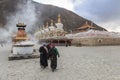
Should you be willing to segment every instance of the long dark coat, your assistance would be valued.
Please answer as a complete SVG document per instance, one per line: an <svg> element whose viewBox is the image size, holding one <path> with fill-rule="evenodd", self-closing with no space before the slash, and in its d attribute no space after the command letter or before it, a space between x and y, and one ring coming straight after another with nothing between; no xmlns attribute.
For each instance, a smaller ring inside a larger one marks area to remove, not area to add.
<svg viewBox="0 0 120 80"><path fill-rule="evenodd" d="M48 62L47 57L48 53L46 49L48 48L45 49L45 46L41 46L39 49L40 55L40 65L44 67L44 68L48 66Z"/></svg>
<svg viewBox="0 0 120 80"><path fill-rule="evenodd" d="M57 68L57 56L60 57L59 53L57 49L58 48L51 48L49 51L49 57L51 61L51 67L53 70Z"/></svg>

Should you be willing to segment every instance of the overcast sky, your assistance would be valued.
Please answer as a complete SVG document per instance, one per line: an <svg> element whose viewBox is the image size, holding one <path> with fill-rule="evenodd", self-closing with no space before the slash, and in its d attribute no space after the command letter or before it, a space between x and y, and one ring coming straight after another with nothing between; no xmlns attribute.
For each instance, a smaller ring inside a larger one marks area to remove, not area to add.
<svg viewBox="0 0 120 80"><path fill-rule="evenodd" d="M35 1L46 4L50 4L61 7L65 8L74 12L81 16L90 20L94 22L100 26L105 28L110 31L120 32L120 0L33 0Z"/></svg>

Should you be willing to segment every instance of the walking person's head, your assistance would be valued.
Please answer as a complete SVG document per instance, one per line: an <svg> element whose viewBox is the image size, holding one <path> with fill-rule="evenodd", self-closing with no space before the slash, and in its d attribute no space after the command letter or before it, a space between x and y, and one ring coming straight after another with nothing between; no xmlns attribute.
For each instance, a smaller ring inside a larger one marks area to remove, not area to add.
<svg viewBox="0 0 120 80"><path fill-rule="evenodd" d="M44 43L41 45L45 47L46 45L46 43Z"/></svg>
<svg viewBox="0 0 120 80"><path fill-rule="evenodd" d="M46 46L46 44L43 44L43 46Z"/></svg>
<svg viewBox="0 0 120 80"><path fill-rule="evenodd" d="M52 47L55 48L55 44L52 44Z"/></svg>

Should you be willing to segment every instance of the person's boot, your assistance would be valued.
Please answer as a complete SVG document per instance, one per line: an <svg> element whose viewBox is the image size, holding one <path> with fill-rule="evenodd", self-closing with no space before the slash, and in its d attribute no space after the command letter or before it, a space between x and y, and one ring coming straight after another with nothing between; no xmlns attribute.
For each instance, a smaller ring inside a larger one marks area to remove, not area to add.
<svg viewBox="0 0 120 80"><path fill-rule="evenodd" d="M52 67L52 72L54 72L54 69Z"/></svg>
<svg viewBox="0 0 120 80"><path fill-rule="evenodd" d="M47 67L45 66L42 68L45 69Z"/></svg>

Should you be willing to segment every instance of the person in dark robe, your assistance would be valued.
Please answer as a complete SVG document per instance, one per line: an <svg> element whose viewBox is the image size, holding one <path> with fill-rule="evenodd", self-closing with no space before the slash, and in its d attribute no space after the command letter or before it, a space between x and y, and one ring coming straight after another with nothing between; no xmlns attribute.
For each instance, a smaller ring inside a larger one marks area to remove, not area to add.
<svg viewBox="0 0 120 80"><path fill-rule="evenodd" d="M48 52L51 48L52 44L50 43L48 44L46 45L48 46L46 46L48 50Z"/></svg>
<svg viewBox="0 0 120 80"><path fill-rule="evenodd" d="M48 60L49 58L49 50L52 48L52 44L50 43L48 44L46 45L48 46L46 46L48 50Z"/></svg>
<svg viewBox="0 0 120 80"><path fill-rule="evenodd" d="M54 71L57 67L57 56L60 57L59 53L56 47L55 46L54 44L51 49L49 51L49 57L51 61L51 64L50 65L53 72L54 72Z"/></svg>
<svg viewBox="0 0 120 80"><path fill-rule="evenodd" d="M43 67L43 69L47 67L48 65L48 61L47 57L48 55L48 51L45 44L39 48L40 56L40 65L42 69Z"/></svg>

